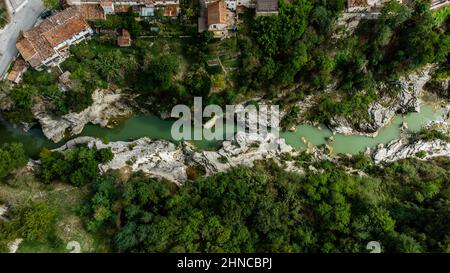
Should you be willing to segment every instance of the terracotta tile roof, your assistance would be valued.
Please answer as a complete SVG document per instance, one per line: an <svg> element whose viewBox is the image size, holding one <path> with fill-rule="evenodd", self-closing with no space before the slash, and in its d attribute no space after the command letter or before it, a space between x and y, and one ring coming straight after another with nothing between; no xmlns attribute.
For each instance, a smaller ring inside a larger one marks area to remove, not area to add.
<svg viewBox="0 0 450 273"><path fill-rule="evenodd" d="M71 78L70 80L71 73L68 71L65 72L58 77L58 80L61 84L68 85L71 83Z"/></svg>
<svg viewBox="0 0 450 273"><path fill-rule="evenodd" d="M117 44L122 47L127 47L131 46L131 42L132 42L130 33L127 30L123 29L121 34L117 39Z"/></svg>
<svg viewBox="0 0 450 273"><path fill-rule="evenodd" d="M18 83L20 77L27 66L26 62L21 58L20 58L16 60L12 68L7 77L8 80L14 82Z"/></svg>
<svg viewBox="0 0 450 273"><path fill-rule="evenodd" d="M35 51L33 46L29 39L23 38L19 38L19 40L16 45L21 54L24 59L28 60L32 58L38 53Z"/></svg>
<svg viewBox="0 0 450 273"><path fill-rule="evenodd" d="M167 16L171 17L176 16L178 15L179 5L177 4L169 4L165 6L164 5L163 16Z"/></svg>
<svg viewBox="0 0 450 273"><path fill-rule="evenodd" d="M105 15L103 10L101 6L99 5L78 5L76 6L75 6L80 14L87 20L94 20L101 19L105 19Z"/></svg>
<svg viewBox="0 0 450 273"><path fill-rule="evenodd" d="M52 47L54 47L67 40L79 33L85 30L88 26L85 19L80 16L78 16L68 20L65 24L57 26L50 31L43 34L46 39Z"/></svg>
<svg viewBox="0 0 450 273"><path fill-rule="evenodd" d="M26 32L23 32L17 41L16 46L23 58L34 67L39 65L43 61L51 57L56 54L54 47L77 34L89 28L88 24L75 7L71 7L46 19L42 23L31 30Z"/></svg>
<svg viewBox="0 0 450 273"><path fill-rule="evenodd" d="M256 11L259 12L273 12L278 11L278 0L257 0L256 5Z"/></svg>
<svg viewBox="0 0 450 273"><path fill-rule="evenodd" d="M224 0L220 0L215 2L208 4L207 9L207 22L208 26L214 24L226 24L227 22L227 14L226 5Z"/></svg>

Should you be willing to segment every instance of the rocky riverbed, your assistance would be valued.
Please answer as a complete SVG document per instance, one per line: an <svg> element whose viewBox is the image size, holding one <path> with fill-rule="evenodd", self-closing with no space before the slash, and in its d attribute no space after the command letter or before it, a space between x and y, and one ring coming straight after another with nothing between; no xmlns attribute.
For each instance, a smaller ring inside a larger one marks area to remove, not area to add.
<svg viewBox="0 0 450 273"><path fill-rule="evenodd" d="M58 142L62 140L67 136L77 135L81 132L86 124L90 123L99 125L106 128L111 120L120 117L132 115L132 110L127 101L121 93L108 90L97 90L92 94L93 104L81 112L77 113L70 113L58 118L53 118L45 111L45 107L41 104L36 104L32 110L33 114L40 124L43 132L45 136L55 142Z"/></svg>
<svg viewBox="0 0 450 273"><path fill-rule="evenodd" d="M359 128L355 128L347 118L340 116L334 118L330 121L329 128L335 133L351 135L359 134L357 135L376 136L379 130L380 129L385 126L393 119L395 115L400 113L403 114L410 112L420 112L420 107L421 97L425 84L431 79L431 75L434 67L430 65L421 70L400 78L394 86L399 90L396 96L392 97L387 93L378 100L370 105L368 110L370 118L370 121L366 121L358 124ZM384 84L380 84L378 87L380 91L387 88L394 88L392 87L388 87Z"/></svg>
<svg viewBox="0 0 450 273"><path fill-rule="evenodd" d="M189 175L190 169L202 170L201 175L211 175L218 172L222 172L239 165L252 166L254 162L260 160L273 159L287 170L302 173L302 169L296 166L295 162L283 160L283 155L297 156L299 151L286 144L284 138L279 138L269 133L264 135L238 132L233 140L227 140L223 142L221 148L216 151L198 151L190 142L182 142L177 144L164 140L152 140L146 137L127 142L121 141L106 143L99 139L91 137L81 137L71 140L56 150L62 152L79 144L85 144L90 148L110 148L114 155L113 159L109 163L98 165L102 173L111 170L118 170L132 172L142 171L152 177L162 178L180 185L190 179ZM405 133L400 138L392 141L386 145L380 145L374 149L367 151L376 164L393 162L394 161L412 157L425 160L432 157L443 156L450 156L450 143L440 139L435 139L427 141L421 140L413 140L409 134ZM313 147L306 152L311 153L313 161L329 160L338 164L339 155L334 155L329 149ZM428 125L430 129L438 129L445 133L450 133L450 126L443 122L435 122Z"/></svg>
<svg viewBox="0 0 450 273"><path fill-rule="evenodd" d="M373 154L373 158L375 163L386 162L391 162L407 158L417 158L425 160L434 157L445 156L450 157L450 143L439 139L434 140L430 141L426 141L420 140L415 142L411 142L404 138L400 138L392 141L386 145L387 146L382 145L375 150Z"/></svg>
<svg viewBox="0 0 450 273"><path fill-rule="evenodd" d="M171 142L163 140L152 140L148 138L142 138L135 141L127 142L121 141L105 144L101 140L90 137L82 137L70 140L56 151L64 151L78 144L85 144L91 148L97 147L97 149L108 148L112 150L114 157L109 163L98 166L103 173L109 170L119 170L125 168L131 168L132 172L142 171L150 176L166 179L180 185L188 180L188 168L199 168L204 170L206 175L210 175L219 172L225 171L232 167L239 165L251 166L256 160L271 159L279 159L283 153L289 153L293 152L293 148L285 143L284 139L278 138L271 134L267 134L263 136L259 134L237 133L233 140L224 141L221 148L216 151L196 151L193 145L187 142L183 142L177 145Z"/></svg>
<svg viewBox="0 0 450 273"><path fill-rule="evenodd" d="M379 145L377 148L373 150L372 155L373 159L376 164L383 162L391 162L411 157L425 160L434 157L445 156L450 158L450 143L443 139L421 140L416 140L407 134L401 135L401 137L390 142L386 145ZM450 125L443 121L438 122L432 122L427 125L425 129L428 130L436 130L442 132L444 136L450 136Z"/></svg>

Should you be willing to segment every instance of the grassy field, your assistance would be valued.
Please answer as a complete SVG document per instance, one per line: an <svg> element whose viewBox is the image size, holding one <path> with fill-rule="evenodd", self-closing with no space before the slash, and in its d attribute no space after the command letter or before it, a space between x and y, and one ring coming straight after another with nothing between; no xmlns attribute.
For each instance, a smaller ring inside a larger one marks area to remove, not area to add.
<svg viewBox="0 0 450 273"><path fill-rule="evenodd" d="M17 252L33 253L40 252L46 253L55 252L71 252L65 248L68 242L75 241L80 244L82 252L107 252L107 243L91 235L86 231L82 222L78 214L78 210L85 200L87 193L87 188L80 189L66 184L57 183L50 185L45 185L37 181L31 173L23 169L16 174L6 183L0 183L0 203L5 203L12 207L26 204L32 201L44 201L56 209L57 215L55 223L55 234L42 241L34 241L24 240L20 245Z"/></svg>
<svg viewBox="0 0 450 273"><path fill-rule="evenodd" d="M233 37L226 39L215 42L208 45L212 61L220 61L220 73L211 75L213 86L213 92L220 92L227 88L231 88L235 87L235 73L238 68L239 62L239 56L240 52L237 43L237 37Z"/></svg>
<svg viewBox="0 0 450 273"><path fill-rule="evenodd" d="M433 16L437 24L440 25L447 19L450 14L450 6L441 9L433 13Z"/></svg>

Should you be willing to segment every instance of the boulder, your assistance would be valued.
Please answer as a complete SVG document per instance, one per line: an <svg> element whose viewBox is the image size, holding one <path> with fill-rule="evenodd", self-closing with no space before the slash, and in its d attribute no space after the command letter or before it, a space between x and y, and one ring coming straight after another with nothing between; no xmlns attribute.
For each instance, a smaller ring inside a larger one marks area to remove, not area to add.
<svg viewBox="0 0 450 273"><path fill-rule="evenodd" d="M65 115L60 118L56 119L47 114L41 103L36 103L32 110L34 115L41 125L44 135L49 139L55 142L58 142L68 135L76 135L82 132L86 124L90 123L99 125L103 127L107 126L112 118L122 116L127 116L132 114L131 108L124 103L122 94L113 92L108 90L97 90L92 94L93 104L81 112L77 113L70 113Z"/></svg>

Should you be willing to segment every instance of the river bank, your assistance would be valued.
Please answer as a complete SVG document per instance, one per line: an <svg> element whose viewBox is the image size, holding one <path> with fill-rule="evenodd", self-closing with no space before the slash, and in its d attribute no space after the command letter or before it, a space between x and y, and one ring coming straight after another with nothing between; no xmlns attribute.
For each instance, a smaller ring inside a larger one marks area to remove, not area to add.
<svg viewBox="0 0 450 273"><path fill-rule="evenodd" d="M224 141L219 149L212 151L200 151L189 142L182 142L178 145L166 140L152 140L146 137L131 141L104 142L100 139L91 137L80 137L69 141L55 151L63 152L80 144L84 144L91 148L99 149L110 148L114 156L111 161L98 166L103 173L112 170L119 170L123 176L127 176L131 173L141 171L152 177L162 178L181 186L188 180L194 180L199 176L208 176L220 172L224 172L233 167L241 165L252 167L255 161L272 159L287 170L300 173L304 172L304 167L297 164L296 158L301 154L300 150L294 148L286 143L284 138L280 138L270 133L264 135L238 132L233 139ZM426 130L438 130L445 139L434 138L430 139L419 139L410 133L403 132L399 138L391 141L386 145L380 143L377 147L366 150L366 155L372 157L374 164L387 163L407 158L413 158L425 160L429 158L443 156L450 156L450 143L449 138L450 124L443 122L432 122L427 125ZM336 154L330 146L326 145L325 147L310 147L305 151L311 155L312 162L318 162L324 160L329 160L339 165L341 154Z"/></svg>
<svg viewBox="0 0 450 273"><path fill-rule="evenodd" d="M304 149L309 146L317 146L327 144L332 148L335 153L343 153L356 154L360 152L364 152L368 147L373 148L377 146L381 143L386 144L400 136L402 124L407 124L409 131L417 131L431 121L441 121L446 118L444 117L446 109L438 106L426 104L421 107L420 112L409 113L403 116L398 115L385 127L381 129L376 137L356 135L333 134L333 132L322 125L320 128L305 124L298 126L294 132L283 132L279 135L285 139L287 143L295 148ZM112 128L104 128L91 124L87 124L79 136L89 136L109 141L127 141L147 137L151 139L159 139L173 141L170 132L173 121L169 120L163 120L153 115L136 115ZM28 154L32 157L36 157L42 148L46 148L53 149L63 145L64 142L54 143L46 138L39 127L32 127L29 131L25 132L18 126L14 126L2 121L0 124L0 142L19 142L23 143ZM218 148L221 144L216 141L194 141L195 146L203 150L209 150Z"/></svg>

